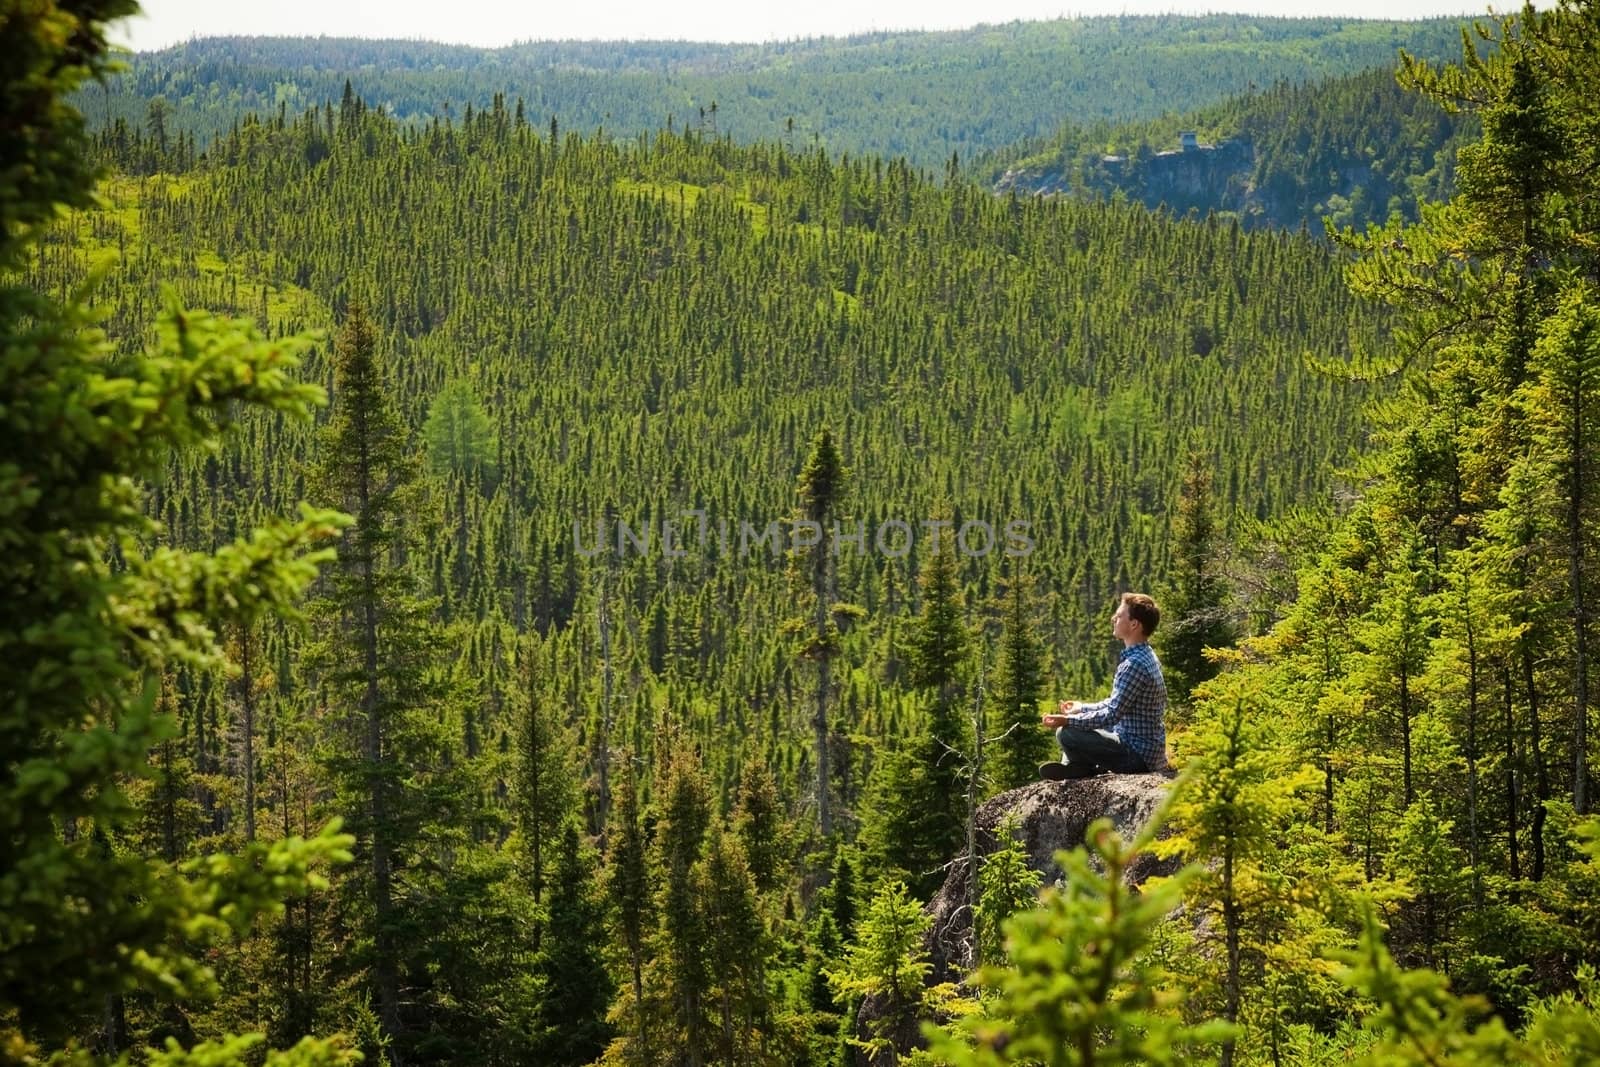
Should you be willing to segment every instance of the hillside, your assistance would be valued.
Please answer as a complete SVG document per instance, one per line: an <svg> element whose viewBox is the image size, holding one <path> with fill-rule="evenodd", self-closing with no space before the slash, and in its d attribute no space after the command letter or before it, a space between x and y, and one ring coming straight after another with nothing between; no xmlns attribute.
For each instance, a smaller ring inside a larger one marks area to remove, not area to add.
<svg viewBox="0 0 1600 1067"><path fill-rule="evenodd" d="M494 477L444 469L436 486L445 527L429 530L420 571L451 617L547 629L590 617L598 568L575 553L574 522L590 547L594 521L613 514L639 528L697 507L716 522L764 524L792 513L794 474L816 429L833 426L851 473L847 512L875 530L887 519L970 518L1029 522L1038 548L1026 565L1054 596L1047 642L1064 683L1092 687L1108 677L1101 617L1114 588L1165 581L1169 514L1191 449L1214 455L1219 502L1231 526L1320 496L1360 435L1362 391L1309 370L1306 355L1340 360L1380 342L1382 321L1349 303L1332 253L1312 240L1155 218L1137 207L995 199L974 185L940 188L904 167L671 134L624 146L569 135L556 144L501 110L415 132L356 105L328 131L319 111L287 125L250 125L217 147L214 164L181 177L119 181L120 210L81 217L34 270L41 286L73 285L96 259L111 269L105 299L124 345L138 344L162 282L197 304L253 315L273 331L331 324L358 298L372 309L399 409L418 431L444 385L456 382L492 421ZM779 724L800 713L777 629L785 597L781 566L714 550L671 565L657 547L619 559L630 630L662 612L662 626L699 635L664 652L642 633L629 653L643 711L652 673L693 686L697 728L710 731L754 692ZM220 471L251 469L249 497L213 496L218 468L186 468L157 498L175 539L186 544L287 496L313 442L268 425L255 427ZM919 544L903 560L869 552L843 566L841 596L869 609L850 641L855 714L887 714L894 701L893 645L923 553ZM976 603L995 589L1007 558L999 551L963 563ZM800 778L786 729L757 731Z"/></svg>
<svg viewBox="0 0 1600 1067"><path fill-rule="evenodd" d="M1365 22L1355 20L1161 16L1020 22L938 33L885 33L751 45L724 45L683 42L555 42L482 49L417 42L318 39L206 39L131 58L131 72L78 98L93 126L123 120L131 130L147 131L151 100L163 99L167 134L193 133L201 148L249 112L264 116L339 101L347 78L358 95L409 123L489 107L498 93L510 107L521 100L531 123L544 127L553 116L566 128L589 133L599 128L624 138L668 125L728 134L742 142L783 141L800 151L817 144L834 154L898 156L941 174L952 153L962 158L1050 133L1064 116L1121 123L1211 104L1258 85L1321 79L1394 62L1400 48L1424 57L1447 58L1459 47L1457 21Z"/></svg>
<svg viewBox="0 0 1600 1067"><path fill-rule="evenodd" d="M1419 202L1445 200L1454 189L1455 155L1477 132L1475 119L1450 115L1431 101L1398 85L1391 65L1351 75L1297 85L1282 83L1205 108L1126 125L1064 123L1049 140L1025 143L986 157L975 165L1001 192L1106 197L1119 194L1152 208L1163 206L1176 214L1215 212L1239 217L1246 226L1307 227L1320 234L1325 217L1335 225L1361 227L1393 217L1415 221ZM1185 151L1179 140L1185 130L1198 142Z"/></svg>
<svg viewBox="0 0 1600 1067"><path fill-rule="evenodd" d="M0 753L0 1060L28 1064L297 1067L836 1067L848 1063L1031 1067L1044 1063L1591 1067L1600 1048L1600 817L1594 813L1600 454L1600 0L1507 16L1456 67L1407 69L1417 93L1478 112L1470 145L1402 179L1443 136L1427 114L1355 79L1320 103L1287 85L1234 107L1275 150L1258 184L1298 203L1343 171L1373 196L1454 181L1450 202L1357 234L1247 224L1241 214L1153 211L1126 195L998 195L968 169L732 133L714 118L620 135L534 115L505 92L449 115L400 114L341 83L337 99L231 118L202 150L163 97L137 98L150 125L85 125L67 96L114 64L102 32L133 0L0 0L0 441ZM1356 100L1392 124L1352 133Z"/></svg>

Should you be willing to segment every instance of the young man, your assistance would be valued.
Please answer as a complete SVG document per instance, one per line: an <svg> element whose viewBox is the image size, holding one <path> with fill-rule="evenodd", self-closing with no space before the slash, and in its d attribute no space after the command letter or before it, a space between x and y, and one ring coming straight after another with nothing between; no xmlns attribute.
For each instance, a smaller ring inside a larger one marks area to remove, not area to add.
<svg viewBox="0 0 1600 1067"><path fill-rule="evenodd" d="M1095 704L1061 701L1058 714L1042 715L1043 725L1055 728L1064 761L1041 764L1040 777L1052 781L1086 777L1103 772L1142 773L1166 769L1164 714L1167 698L1161 667L1147 641L1159 624L1160 612L1154 600L1145 594L1124 593L1112 619L1112 632L1124 645L1110 697Z"/></svg>

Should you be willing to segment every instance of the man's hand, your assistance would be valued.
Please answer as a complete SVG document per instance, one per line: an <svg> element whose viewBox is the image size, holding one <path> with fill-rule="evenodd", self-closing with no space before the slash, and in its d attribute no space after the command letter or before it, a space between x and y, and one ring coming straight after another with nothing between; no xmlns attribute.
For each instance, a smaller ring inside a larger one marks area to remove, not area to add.
<svg viewBox="0 0 1600 1067"><path fill-rule="evenodd" d="M1052 714L1045 714L1041 716L1041 721L1044 726L1054 729L1068 725L1072 719L1071 713L1075 710L1078 702L1070 700L1064 700L1059 703L1058 713Z"/></svg>

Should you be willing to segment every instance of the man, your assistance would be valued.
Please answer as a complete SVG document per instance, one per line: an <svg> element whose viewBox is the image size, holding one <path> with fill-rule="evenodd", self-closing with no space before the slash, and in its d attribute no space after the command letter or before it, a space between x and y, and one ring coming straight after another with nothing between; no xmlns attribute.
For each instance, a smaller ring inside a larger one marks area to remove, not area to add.
<svg viewBox="0 0 1600 1067"><path fill-rule="evenodd" d="M1164 713L1168 697L1160 664L1147 642L1159 624L1160 612L1154 600L1145 594L1125 593L1112 619L1112 634L1125 644L1108 698L1095 704L1061 701L1058 714L1042 715L1043 725L1055 728L1064 761L1041 764L1040 773L1042 779L1057 781L1108 772L1143 773L1166 769Z"/></svg>

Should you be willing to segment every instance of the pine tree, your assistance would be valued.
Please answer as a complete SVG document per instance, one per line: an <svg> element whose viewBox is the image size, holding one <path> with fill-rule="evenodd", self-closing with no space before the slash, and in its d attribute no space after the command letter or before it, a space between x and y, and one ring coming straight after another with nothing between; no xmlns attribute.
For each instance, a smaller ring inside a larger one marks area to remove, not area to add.
<svg viewBox="0 0 1600 1067"><path fill-rule="evenodd" d="M825 838L833 832L829 751L829 709L832 698L832 663L839 653L838 629L834 620L836 543L833 536L833 526L848 476L829 430L824 426L813 441L811 452L797 479L801 518L808 524L813 543L806 552L810 605L809 617L797 621L805 630L800 656L816 664L817 675L812 722L816 771L819 830Z"/></svg>
<svg viewBox="0 0 1600 1067"><path fill-rule="evenodd" d="M973 963L975 967L1003 964L1006 959L1003 924L1013 915L1036 906L1039 888L1043 881L1043 875L1029 866L1027 853L1018 836L1020 823L1013 813L1002 820L996 832L999 843L995 850L985 857L978 874L978 902L973 911Z"/></svg>
<svg viewBox="0 0 1600 1067"><path fill-rule="evenodd" d="M545 858L575 810L575 790L570 760L577 746L562 723L555 700L539 672L540 648L535 638L524 638L518 645L518 662L520 701L515 705L520 713L516 795L518 827L522 846L528 858L528 883L535 904L543 903L545 888Z"/></svg>
<svg viewBox="0 0 1600 1067"><path fill-rule="evenodd" d="M1044 692L1044 650L1034 623L1031 579L1014 573L1004 600L1004 625L993 693L993 704L998 710L998 737L994 779L1000 790L1016 788L1036 780L1038 765L1050 757L1051 737L1039 724L1039 704Z"/></svg>
<svg viewBox="0 0 1600 1067"><path fill-rule="evenodd" d="M613 988L602 958L604 905L595 883L596 865L594 859L582 846L576 820L570 817L563 827L555 858L547 910L548 918L533 970L544 982L538 1010L544 1027L536 1055L537 1062L566 1067L578 1067L596 1060L608 1040L606 1012Z"/></svg>
<svg viewBox="0 0 1600 1067"><path fill-rule="evenodd" d="M1523 392L1533 440L1528 459L1548 473L1545 480L1554 486L1565 511L1560 548L1553 555L1566 557L1565 598L1571 620L1572 793L1574 809L1581 815L1589 811L1589 736L1587 722L1592 709L1590 696L1592 571L1596 522L1596 477L1593 434L1600 417L1600 313L1595 292L1582 286L1566 289L1531 356L1530 380Z"/></svg>
<svg viewBox="0 0 1600 1067"><path fill-rule="evenodd" d="M943 878L943 868L960 846L965 825L963 755L969 748L968 728L959 697L963 663L970 639L963 621L953 538L947 535L926 564L922 578L923 610L914 627L908 650L911 683L921 692L928 712L922 734L913 738L906 748L888 756L870 835L875 851L891 869L905 873L918 895L929 896Z"/></svg>
<svg viewBox="0 0 1600 1067"><path fill-rule="evenodd" d="M650 878L647 866L647 841L640 820L637 779L631 754L623 753L628 773L621 777L608 838L611 843L605 881L610 920L616 929L614 941L621 943L631 980L631 1018L615 1020L630 1027L619 1039L623 1050L623 1063L652 1063L649 1024L647 1020L643 973L650 930Z"/></svg>
<svg viewBox="0 0 1600 1067"><path fill-rule="evenodd" d="M930 998L923 982L932 968L921 942L932 921L902 883L894 882L882 886L863 918L858 941L850 945L840 966L825 973L836 999L847 1006L864 997L878 998L879 1011L866 1038L852 1039L852 1043L866 1051L875 1063L883 1055L893 1064L916 1034L915 1025Z"/></svg>
<svg viewBox="0 0 1600 1067"><path fill-rule="evenodd" d="M741 771L734 817L734 822L749 870L758 892L768 893L780 887L785 881L786 830L776 784L764 763L752 758L747 758Z"/></svg>
<svg viewBox="0 0 1600 1067"><path fill-rule="evenodd" d="M713 1062L734 1064L763 1061L762 1049L770 1037L771 1007L767 990L767 966L771 951L754 881L739 839L713 824L696 878L706 937L704 948L718 1027Z"/></svg>
<svg viewBox="0 0 1600 1067"><path fill-rule="evenodd" d="M1171 592L1161 600L1165 608L1161 630L1161 661L1172 703L1187 707L1192 690L1214 676L1217 668L1203 655L1206 648L1229 648L1238 640L1238 631L1230 615L1229 592L1218 562L1219 540L1213 512L1212 479L1209 458L1198 452L1191 452L1172 529L1173 578Z"/></svg>
<svg viewBox="0 0 1600 1067"><path fill-rule="evenodd" d="M155 352L117 360L76 297L59 303L11 280L60 206L87 206L92 176L79 115L65 101L84 79L106 71L105 23L136 10L131 2L87 2L6 6L0 29L7 58L0 101L9 177L0 204L0 435L10 443L0 479L8 516L0 577L11 601L0 625L0 686L8 696L0 713L0 817L8 843L0 869L0 1045L8 1059L96 1061L84 1048L97 1042L110 1060L133 1050L90 1038L94 1021L126 995L143 992L165 1001L215 992L214 972L197 955L206 944L241 934L314 882L311 865L340 856L347 841L331 833L219 854L178 866L105 847L131 816L123 784L143 773L168 724L155 710L163 671L176 663L215 672L228 666L215 634L291 610L325 556L316 546L340 526L340 516L308 509L297 522L272 521L211 553L136 548L157 542L160 526L142 515L140 486L156 479L181 447L218 451L218 427L243 410L276 412L303 424L321 393L292 380L305 339L265 342L245 323L224 322L166 300ZM349 1062L338 1040L305 1041L291 1059L299 1064ZM251 1034L192 1050L200 1061L259 1043Z"/></svg>
<svg viewBox="0 0 1600 1067"><path fill-rule="evenodd" d="M1271 944L1288 940L1298 926L1297 903L1278 888L1281 883L1268 867L1283 850L1303 791L1316 784L1315 770L1295 767L1269 729L1274 712L1265 704L1259 678L1239 671L1218 680L1196 708L1195 728L1187 737L1185 776L1173 792L1172 819L1178 833L1156 846L1160 851L1215 861L1189 883L1188 906L1214 918L1207 927L1222 945L1207 944L1199 955L1221 965L1220 1017L1234 1029L1240 1024L1247 990L1261 987ZM1221 1064L1234 1064L1239 1030L1231 1029L1221 1042Z"/></svg>
<svg viewBox="0 0 1600 1067"><path fill-rule="evenodd" d="M708 920L696 884L696 871L704 851L706 834L712 818L709 785L696 755L680 741L667 756L651 864L657 884L655 906L660 919L654 957L654 979L646 995L658 998L671 1035L667 1038L689 1067L697 1067L705 1061L711 1036L708 1016L713 980L706 954Z"/></svg>
<svg viewBox="0 0 1600 1067"><path fill-rule="evenodd" d="M324 459L314 474L316 490L355 515L352 527L339 549L338 564L326 595L317 605L321 624L323 677L340 706L341 721L332 768L339 776L367 866L364 878L350 880L348 891L363 894L370 913L370 987L390 1060L403 1063L409 1047L402 1007L402 958L412 947L402 943L404 902L396 903L396 872L409 863L425 819L449 816L437 807L440 797L424 799L416 776L442 746L438 663L443 637L428 623L410 577L398 562L406 555L407 524L417 505L417 463L380 371L374 328L362 305L354 303L336 341L334 356L334 415L323 436Z"/></svg>

